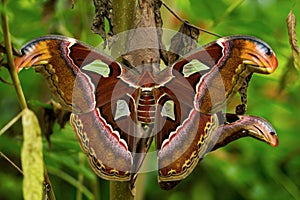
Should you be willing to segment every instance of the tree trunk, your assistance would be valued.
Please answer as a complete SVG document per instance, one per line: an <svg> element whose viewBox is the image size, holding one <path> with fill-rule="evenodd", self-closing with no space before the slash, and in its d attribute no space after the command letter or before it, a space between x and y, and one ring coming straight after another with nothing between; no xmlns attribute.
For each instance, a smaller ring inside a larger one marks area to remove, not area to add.
<svg viewBox="0 0 300 200"><path fill-rule="evenodd" d="M119 55L124 55L122 59L127 61L131 67L134 67L149 63L159 63L160 59L160 54L159 50L161 38L161 27L160 10L159 12L160 4L158 0L138 0L137 5L135 0L112 0L113 15L112 18L113 34L118 34L117 40L113 42L112 49L112 57L119 57ZM129 200L134 199L135 192L140 192L131 186L135 180L134 181L128 182L110 181L110 200ZM128 34L119 34L125 31L129 31Z"/></svg>

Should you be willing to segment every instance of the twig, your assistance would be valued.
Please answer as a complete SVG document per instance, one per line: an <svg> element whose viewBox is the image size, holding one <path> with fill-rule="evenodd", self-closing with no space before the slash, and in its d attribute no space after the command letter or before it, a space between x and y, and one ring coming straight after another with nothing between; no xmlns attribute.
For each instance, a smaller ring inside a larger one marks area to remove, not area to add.
<svg viewBox="0 0 300 200"><path fill-rule="evenodd" d="M47 170L44 164L44 179L45 177L44 184L44 188L45 186L44 191L45 195L43 200L56 200L56 199L53 189L51 182L49 178Z"/></svg>
<svg viewBox="0 0 300 200"><path fill-rule="evenodd" d="M1 20L2 22L2 29L4 41L6 53L8 65L8 69L14 85L18 98L22 111L28 108L26 101L20 82L17 72L15 69L13 55L13 49L11 43L9 28L8 21L6 13L6 8L7 2L6 0L2 0ZM50 197L55 197L53 190L50 190ZM47 171L44 169L45 177L48 177ZM45 168L45 164L44 167Z"/></svg>
<svg viewBox="0 0 300 200"><path fill-rule="evenodd" d="M21 112L16 116L3 127L0 131L0 136L8 130L12 125L16 123L17 120L19 120L23 113L24 112Z"/></svg>
<svg viewBox="0 0 300 200"><path fill-rule="evenodd" d="M112 20L114 24L113 27L113 34L117 34L132 29L135 23L134 23L136 16L137 11L136 8L136 0L126 0L128 1L120 0L112 0ZM110 181L109 188L110 200L133 200L134 198L129 188L130 182ZM126 52L126 48L128 45L128 39L126 35L125 38L123 33L121 38L119 35L117 40L111 48L111 55L114 57L118 57ZM127 12L122 12L125 10Z"/></svg>
<svg viewBox="0 0 300 200"><path fill-rule="evenodd" d="M225 18L241 4L246 0L237 0L229 6L223 14L224 15L222 15L215 20L212 25L213 27L220 23L222 19L223 20Z"/></svg>
<svg viewBox="0 0 300 200"><path fill-rule="evenodd" d="M167 4L162 1L161 1L165 8L171 12L178 20L187 25L199 30L200 31L213 35L220 38L222 37L221 35L211 32L199 27L192 24L188 21L187 20L182 18L171 9Z"/></svg>
<svg viewBox="0 0 300 200"><path fill-rule="evenodd" d="M6 160L14 167L23 175L24 175L22 170L12 161L4 154L0 151L0 155Z"/></svg>
<svg viewBox="0 0 300 200"><path fill-rule="evenodd" d="M9 72L14 84L22 110L28 107L27 106L27 105L23 91L16 71L14 66L14 62L12 48L9 30L8 21L6 14L6 0L2 0L3 10L1 14L2 22L3 37L4 37L5 46Z"/></svg>

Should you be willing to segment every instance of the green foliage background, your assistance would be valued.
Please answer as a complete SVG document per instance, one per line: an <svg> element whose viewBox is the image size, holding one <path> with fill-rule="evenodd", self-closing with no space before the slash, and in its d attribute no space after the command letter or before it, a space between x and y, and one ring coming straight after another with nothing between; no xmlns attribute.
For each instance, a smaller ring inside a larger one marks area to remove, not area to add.
<svg viewBox="0 0 300 200"><path fill-rule="evenodd" d="M205 200L222 199L300 199L300 141L298 124L300 117L299 73L287 64L291 54L287 32L286 18L291 8L300 21L300 2L295 0L181 0L172 1L166 1L176 12L196 25L221 35L245 34L257 36L267 42L275 51L279 61L278 71L269 76L255 75L250 83L247 114L264 117L273 124L279 136L279 146L275 149L261 142L248 138L242 139L206 156L190 176L179 184L173 191L162 191L157 184L157 172L152 172L144 176L140 183L143 189L137 190L138 196L142 195L141 199L168 199L172 200L187 199L201 199ZM53 13L49 7L45 9L45 0L20 0L9 2L8 14L12 39L15 47L19 48L31 39L48 34L61 34L79 39L96 47L101 42L101 38L90 31L94 10L92 1L76 0L74 9L71 8L71 0L58 0ZM52 138L52 148L50 148L44 138L44 153L45 161L54 189L57 199L80 199L79 190L83 190L83 199L90 199L94 196L98 199L108 199L108 182L97 178L89 168L86 158L82 154L76 139L69 124L62 130L56 124ZM30 103L31 109L38 110L39 106L36 101L46 102L51 98L44 80L41 76L30 69L21 72L20 77L26 98ZM22 199L22 175L5 160L0 156L0 199ZM12 119L21 110L14 89L11 85L0 82L0 128ZM20 150L22 143L22 132L19 121L0 138L0 150L20 167ZM181 24L162 7L164 27L177 30ZM217 38L206 34L201 34L198 44L204 44ZM2 67L0 71L0 77L10 82L10 78L6 69ZM83 176L83 187L78 180ZM0 41L4 40L1 32ZM297 30L300 35L300 25ZM289 73L285 76L287 69Z"/></svg>

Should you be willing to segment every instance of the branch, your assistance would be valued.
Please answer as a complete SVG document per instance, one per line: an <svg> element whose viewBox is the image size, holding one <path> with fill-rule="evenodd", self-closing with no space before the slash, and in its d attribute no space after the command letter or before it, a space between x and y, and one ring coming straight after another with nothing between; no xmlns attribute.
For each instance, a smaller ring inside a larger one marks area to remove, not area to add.
<svg viewBox="0 0 300 200"><path fill-rule="evenodd" d="M131 191L130 186L130 182L112 181L110 181L110 199L113 200L132 200L134 199L134 195Z"/></svg>
<svg viewBox="0 0 300 200"><path fill-rule="evenodd" d="M1 14L2 22L3 37L4 37L5 46L7 57L8 67L10 75L13 81L14 85L22 110L26 108L27 108L27 104L25 98L17 73L14 66L14 62L12 48L9 30L8 22L6 14L6 0L2 0L3 10Z"/></svg>
<svg viewBox="0 0 300 200"><path fill-rule="evenodd" d="M192 24L188 21L187 20L182 18L165 3L162 1L161 1L165 8L170 12L181 22L189 26L199 30L200 31L213 35L217 37L221 38L222 36L215 33L211 32L199 27Z"/></svg>
<svg viewBox="0 0 300 200"><path fill-rule="evenodd" d="M128 42L127 38L127 34L121 33L131 29L134 28L135 15L136 11L136 1L134 0L112 0L113 13L112 17L113 29L113 33L118 36L117 41L112 41L111 48L111 52L113 57L118 57L124 53L125 51L126 53L126 47Z"/></svg>
<svg viewBox="0 0 300 200"><path fill-rule="evenodd" d="M2 10L1 14L2 28L6 54L7 57L8 69L14 85L18 98L22 111L27 110L28 107L26 101L20 82L17 72L14 65L13 49L11 43L9 27L6 12L7 1L6 0L2 0ZM53 190L50 190L49 192L50 198L48 199L55 200L55 196ZM48 177L48 175L45 168L44 164L44 169L45 177ZM37 125L39 129L39 124L37 124ZM50 181L47 182L50 183Z"/></svg>
<svg viewBox="0 0 300 200"><path fill-rule="evenodd" d="M134 26L136 4L136 0L112 0L113 12L112 18L113 28L113 33L116 34L129 30ZM130 186L130 182L110 181L110 200L133 200L134 196L131 192ZM126 48L127 38L122 38L127 34L118 34L122 37L117 39L118 41L112 45L111 53L113 57L119 56L123 53L120 52L125 52Z"/></svg>

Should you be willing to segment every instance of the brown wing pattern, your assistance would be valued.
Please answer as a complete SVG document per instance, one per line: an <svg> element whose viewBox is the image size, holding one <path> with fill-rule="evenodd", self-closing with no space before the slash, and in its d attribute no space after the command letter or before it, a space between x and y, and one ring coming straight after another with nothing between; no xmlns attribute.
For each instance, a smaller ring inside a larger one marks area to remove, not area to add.
<svg viewBox="0 0 300 200"><path fill-rule="evenodd" d="M45 36L27 43L22 50L23 56L15 58L16 70L32 66L45 77L53 93L66 110L72 111L71 122L82 149L88 157L91 166L97 175L105 179L125 181L134 180L149 148L153 137L155 137L158 161L159 183L163 189L170 189L191 173L196 165L207 153L241 137L250 136L276 146L278 142L275 132L271 125L262 118L229 114L224 114L225 108L228 103L238 91L242 96L242 105L247 102L247 89L252 73L270 74L277 68L277 60L275 54L268 45L259 39L248 36L233 36L222 38L192 52L173 64L173 66L159 72L150 65L138 70L129 70L104 53L74 39L61 36ZM238 113L245 113L244 109Z"/></svg>
<svg viewBox="0 0 300 200"><path fill-rule="evenodd" d="M132 137L119 128L113 117L114 107L116 100L112 99L114 88L118 81L124 70L121 65L105 54L74 39L61 36L46 36L32 41L25 45L22 50L23 56L15 59L17 71L32 66L45 77L50 87L52 92L63 106L65 108L73 112L71 119L71 123L75 131L80 144L83 150L88 156L92 167L97 174L103 178L117 180L130 180L133 162L130 145L134 142ZM99 61L107 66L109 72L106 77L96 71L86 69L87 66L95 61ZM115 93L115 99L126 97L126 93L132 91L127 85L120 83L118 88ZM134 127L131 125L124 131L133 131Z"/></svg>

